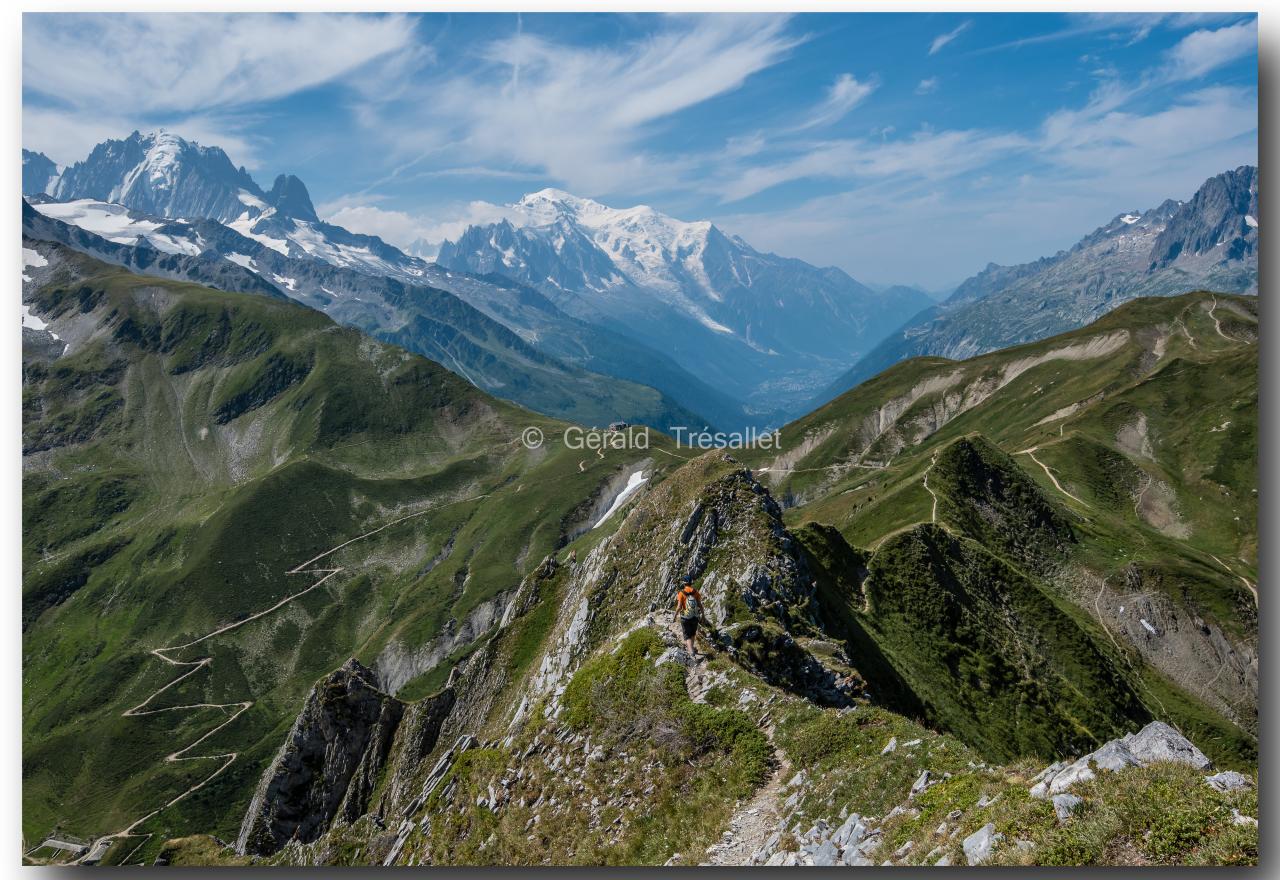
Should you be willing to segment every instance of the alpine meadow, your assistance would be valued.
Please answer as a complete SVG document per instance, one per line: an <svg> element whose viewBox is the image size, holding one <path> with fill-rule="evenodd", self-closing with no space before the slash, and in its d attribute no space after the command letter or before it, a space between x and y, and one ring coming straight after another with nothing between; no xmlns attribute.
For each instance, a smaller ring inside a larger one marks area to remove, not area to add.
<svg viewBox="0 0 1280 880"><path fill-rule="evenodd" d="M1258 16L1248 13L339 13L193 12L23 14L21 228L21 864L50 866L840 866L1255 866L1259 864L1260 622Z"/></svg>

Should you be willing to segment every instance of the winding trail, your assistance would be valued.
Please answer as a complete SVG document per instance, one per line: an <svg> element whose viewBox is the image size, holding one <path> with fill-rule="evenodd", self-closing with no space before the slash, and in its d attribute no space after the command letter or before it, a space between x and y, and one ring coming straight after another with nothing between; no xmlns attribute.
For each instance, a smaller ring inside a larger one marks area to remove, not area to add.
<svg viewBox="0 0 1280 880"><path fill-rule="evenodd" d="M1025 454L1029 456L1031 460L1042 468L1057 490L1062 494L1070 498L1085 507L1091 507L1088 503L1071 493L1062 486L1056 476L1049 467L1035 456L1035 452L1039 449L1039 446L1034 446L1028 449L1022 450L1017 454Z"/></svg>
<svg viewBox="0 0 1280 880"><path fill-rule="evenodd" d="M185 668L183 672L150 694L140 703L122 713L122 717L139 717L171 712L188 712L215 709L227 715L223 721L184 747L165 756L163 763L190 761L219 761L219 766L206 777L118 831L97 838L87 852L73 863L81 863L96 853L103 854L114 840L139 836L143 838L120 864L124 864L152 837L150 833L140 835L135 832L140 825L204 787L226 770L240 755L235 751L195 755L187 754L235 721L238 717L254 705L252 700L229 703L194 703L156 708L146 708L159 696L213 663L213 657L207 656L194 660L180 660L168 655L183 651L269 615L315 590L343 571L344 567L326 568L312 567L318 562L346 547L407 521L444 508L489 497L490 492L430 507L400 517L337 545L285 572L286 575L319 575L318 579L306 588L288 595L269 607L243 619L217 628L189 642L152 649L149 653L172 667Z"/></svg>
<svg viewBox="0 0 1280 880"><path fill-rule="evenodd" d="M938 454L936 451L932 456L930 465L925 471L923 475L923 486L932 498L931 523L937 524L937 516L938 498L935 492L928 484L928 475L936 464Z"/></svg>
<svg viewBox="0 0 1280 880"><path fill-rule="evenodd" d="M1240 579L1252 594L1255 602L1255 607L1259 606L1259 597L1256 585L1243 576L1236 572L1218 557L1213 554L1209 554L1226 572Z"/></svg>

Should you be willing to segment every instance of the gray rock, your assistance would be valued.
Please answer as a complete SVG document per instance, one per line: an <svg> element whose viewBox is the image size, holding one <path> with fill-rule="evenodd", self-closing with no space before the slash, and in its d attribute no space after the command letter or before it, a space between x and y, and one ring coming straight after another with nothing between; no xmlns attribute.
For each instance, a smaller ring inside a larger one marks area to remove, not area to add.
<svg viewBox="0 0 1280 880"><path fill-rule="evenodd" d="M1095 768L1114 772L1133 766L1145 766L1152 763L1165 761L1183 763L1204 770L1211 766L1209 759L1188 740L1164 722L1155 721L1148 724L1138 732L1106 743L1097 750L1053 772L1053 766L1047 768L1044 777L1030 789L1032 797L1041 797L1061 793L1077 783L1094 779Z"/></svg>
<svg viewBox="0 0 1280 880"><path fill-rule="evenodd" d="M654 663L655 667L673 663L688 668L694 666L694 659L682 648L667 648L655 659Z"/></svg>
<svg viewBox="0 0 1280 880"><path fill-rule="evenodd" d="M1063 822L1070 817L1079 807L1084 801L1076 795L1065 793L1054 795L1052 799L1053 806L1058 819Z"/></svg>
<svg viewBox="0 0 1280 880"><path fill-rule="evenodd" d="M817 866L827 867L836 865L839 855L839 851L836 845L830 840L826 840L812 852L811 856L813 864Z"/></svg>
<svg viewBox="0 0 1280 880"><path fill-rule="evenodd" d="M896 736L892 736L881 752L882 755L888 754L896 750L898 744Z"/></svg>
<svg viewBox="0 0 1280 880"><path fill-rule="evenodd" d="M1220 792L1249 788L1254 785L1247 777L1235 771L1228 770L1206 777L1206 783Z"/></svg>
<svg viewBox="0 0 1280 880"><path fill-rule="evenodd" d="M867 829L858 814L854 813L850 815L832 836L832 840L841 847L855 846L860 843L866 834Z"/></svg>
<svg viewBox="0 0 1280 880"><path fill-rule="evenodd" d="M938 859L938 860L934 862L934 866L951 866L952 864L950 854L945 854Z"/></svg>
<svg viewBox="0 0 1280 880"><path fill-rule="evenodd" d="M922 771L913 784L910 791L910 795L913 796L925 790L930 785L931 777L930 771L926 769Z"/></svg>
<svg viewBox="0 0 1280 880"><path fill-rule="evenodd" d="M265 771L244 818L236 846L237 853L272 854L292 839L304 843L317 839L338 815L350 822L362 815L392 746L393 738L405 711L405 704L378 690L374 673L353 659L315 685L271 765Z"/></svg>
<svg viewBox="0 0 1280 880"><path fill-rule="evenodd" d="M965 838L962 845L968 865L972 866L981 864L988 860L992 854L996 845L1003 839L1003 835L996 833L994 823L988 823L977 831Z"/></svg>

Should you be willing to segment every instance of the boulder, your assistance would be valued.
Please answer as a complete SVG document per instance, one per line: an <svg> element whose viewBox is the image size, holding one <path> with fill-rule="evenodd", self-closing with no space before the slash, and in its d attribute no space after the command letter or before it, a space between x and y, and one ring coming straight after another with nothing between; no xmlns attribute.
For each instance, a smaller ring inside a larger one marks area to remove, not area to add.
<svg viewBox="0 0 1280 880"><path fill-rule="evenodd" d="M1004 836L996 832L994 823L988 823L977 831L965 838L962 845L968 865L973 866L982 864L990 858L997 844Z"/></svg>
<svg viewBox="0 0 1280 880"><path fill-rule="evenodd" d="M1206 783L1220 792L1224 792L1252 787L1253 783L1245 776L1235 771L1228 770L1206 777Z"/></svg>
<svg viewBox="0 0 1280 880"><path fill-rule="evenodd" d="M1030 790L1031 797L1043 798L1064 792L1074 785L1094 778L1096 769L1118 771L1133 766L1144 766L1158 762L1179 762L1201 769L1212 767L1209 759L1188 740L1164 722L1155 721L1148 724L1138 732L1108 742L1095 751L1065 765L1055 764L1043 770Z"/></svg>
<svg viewBox="0 0 1280 880"><path fill-rule="evenodd" d="M1138 763L1144 766L1151 763L1162 761L1184 763L1199 769L1209 769L1212 765L1210 760L1190 741L1164 722L1156 721L1147 725L1137 733L1125 736L1121 740Z"/></svg>
<svg viewBox="0 0 1280 880"><path fill-rule="evenodd" d="M1055 813L1060 821L1065 821L1079 808L1083 801L1080 797L1066 793L1062 793L1054 796L1052 800Z"/></svg>
<svg viewBox="0 0 1280 880"><path fill-rule="evenodd" d="M836 866L839 855L839 851L836 845L830 840L824 840L810 855L813 865L823 867Z"/></svg>

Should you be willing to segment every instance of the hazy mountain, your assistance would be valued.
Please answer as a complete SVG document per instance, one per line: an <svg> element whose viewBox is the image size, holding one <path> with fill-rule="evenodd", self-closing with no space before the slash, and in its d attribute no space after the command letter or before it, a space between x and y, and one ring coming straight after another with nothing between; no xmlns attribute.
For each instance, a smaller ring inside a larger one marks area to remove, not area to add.
<svg viewBox="0 0 1280 880"><path fill-rule="evenodd" d="M279 175L269 191L263 191L243 169L235 169L223 150L198 146L168 132L135 133L126 139L105 142L65 173L54 190L59 203L37 201L40 212L122 244L135 244L140 236L153 248L172 254L217 255L255 271L292 296L382 336L400 333L404 325L379 323L396 320L397 309L382 308L375 300L380 281L367 282L369 296L361 296L359 281L326 279L325 266L450 292L500 324L546 358L561 360L565 366L654 387L697 425L736 429L760 421L745 414L742 404L655 349L615 331L570 317L533 290L517 288L504 278L486 280L448 270L405 253L374 236L362 235L319 220L305 185L293 175ZM616 419L652 424L654 410L647 406L592 416L604 423ZM542 411L574 419L572 409L542 401ZM492 385L484 385L496 393L511 395Z"/></svg>
<svg viewBox="0 0 1280 880"><path fill-rule="evenodd" d="M1168 200L1151 210L1123 212L1065 252L1013 267L992 264L960 285L947 301L922 313L889 336L814 400L820 402L852 387L900 360L922 354L961 358L1049 336L1085 324L1130 299L1148 295L1172 295L1198 289L1250 293L1258 290L1258 176L1256 167L1244 166L1209 179L1188 202Z"/></svg>
<svg viewBox="0 0 1280 880"><path fill-rule="evenodd" d="M42 194L47 192L55 181L59 172L58 168L54 162L42 153L22 149L22 194Z"/></svg>
<svg viewBox="0 0 1280 880"><path fill-rule="evenodd" d="M818 268L798 260L762 253L706 221L683 222L643 205L619 210L553 188L527 195L510 208L519 225L508 220L470 228L455 242L443 242L437 260L442 265L469 272L502 274L539 289L569 314L616 329L670 354L679 364L760 408L784 409L803 391L874 345L887 332L930 302L917 291L875 292L836 268Z"/></svg>
<svg viewBox="0 0 1280 880"><path fill-rule="evenodd" d="M613 376L601 375L548 354L450 292L420 282L415 284L337 267L315 259L289 257L210 219L189 223L155 218L114 205L86 200L64 203L36 200L35 206L23 202L24 236L64 243L82 252L138 272L214 286L224 290L257 293L304 302L342 322L434 360L491 393L538 411L589 424L604 424L621 419L665 429L675 426L702 426L708 417L696 414L648 385ZM111 240L87 230L99 229Z"/></svg>

